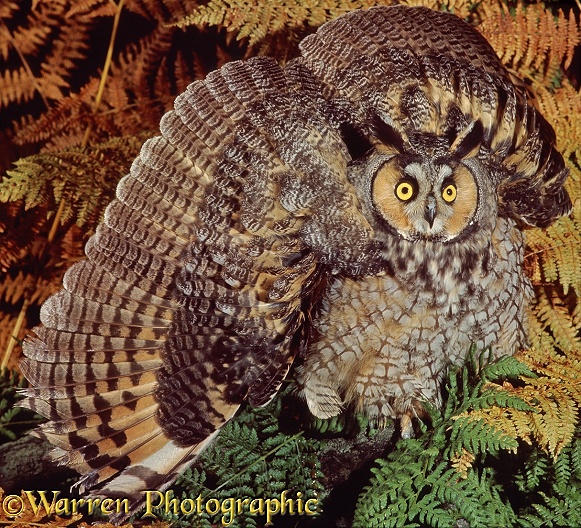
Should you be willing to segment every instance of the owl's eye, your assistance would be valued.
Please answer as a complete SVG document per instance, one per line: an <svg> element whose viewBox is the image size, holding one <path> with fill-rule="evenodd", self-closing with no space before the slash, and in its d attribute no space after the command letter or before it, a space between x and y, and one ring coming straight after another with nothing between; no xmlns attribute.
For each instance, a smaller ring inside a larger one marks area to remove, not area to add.
<svg viewBox="0 0 581 528"><path fill-rule="evenodd" d="M455 185L453 184L448 184L443 188L442 192L442 196L445 201L449 203L453 202L456 198L457 194L457 189Z"/></svg>
<svg viewBox="0 0 581 528"><path fill-rule="evenodd" d="M415 190L414 186L410 181L404 180L405 181L400 181L397 185L395 189L395 194L398 199L402 201L408 201L413 198L415 194Z"/></svg>

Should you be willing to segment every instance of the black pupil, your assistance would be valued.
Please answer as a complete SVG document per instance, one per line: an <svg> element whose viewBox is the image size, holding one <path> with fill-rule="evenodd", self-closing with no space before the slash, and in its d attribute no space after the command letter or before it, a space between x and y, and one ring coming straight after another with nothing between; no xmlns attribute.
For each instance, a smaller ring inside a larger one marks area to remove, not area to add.
<svg viewBox="0 0 581 528"><path fill-rule="evenodd" d="M451 196L453 194L453 190L450 188L449 187L446 191L448 196Z"/></svg>
<svg viewBox="0 0 581 528"><path fill-rule="evenodd" d="M404 195L408 193L410 189L409 188L408 186L403 186L401 190L402 194L404 194Z"/></svg>

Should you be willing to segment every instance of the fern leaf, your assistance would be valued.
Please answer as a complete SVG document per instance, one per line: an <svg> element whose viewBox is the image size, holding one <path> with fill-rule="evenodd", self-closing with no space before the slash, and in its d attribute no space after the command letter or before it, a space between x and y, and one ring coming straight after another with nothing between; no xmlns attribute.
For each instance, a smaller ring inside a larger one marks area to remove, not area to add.
<svg viewBox="0 0 581 528"><path fill-rule="evenodd" d="M555 343L554 339L547 330L547 328L538 318L533 315L529 316L529 335L532 347L539 350L549 350L555 348Z"/></svg>
<svg viewBox="0 0 581 528"><path fill-rule="evenodd" d="M533 434L539 446L556 459L562 448L571 441L578 418L578 409L574 400L556 379L552 382L547 380L542 384L535 379L534 386L530 386L522 391L523 396L529 395L531 401L539 408L540 412L531 414L531 423Z"/></svg>
<svg viewBox="0 0 581 528"><path fill-rule="evenodd" d="M520 525L527 528L531 527L536 527L543 528L548 526L558 528L568 528L579 525L581 506L581 496L578 494L565 500L549 496L543 492L538 493L544 500L546 505L537 503L532 505L536 515L524 515L520 520Z"/></svg>
<svg viewBox="0 0 581 528"><path fill-rule="evenodd" d="M91 18L98 17L110 17L114 16L116 8L115 5L107 0L77 0L69 9L67 13L67 17L86 16L90 16ZM137 2L128 2L128 7L130 10L132 5Z"/></svg>
<svg viewBox="0 0 581 528"><path fill-rule="evenodd" d="M55 203L66 197L67 202L62 218L62 223L74 217L79 225L97 222L101 213L113 197L117 180L126 173L132 161L138 153L142 140L135 137L113 138L101 144L85 148L73 148L59 153L34 155L17 161L15 169L9 171L0 183L0 201L24 200L27 208L35 207L53 197Z"/></svg>
<svg viewBox="0 0 581 528"><path fill-rule="evenodd" d="M574 350L581 347L581 338L578 334L569 309L564 303L554 288L545 287L537 289L537 304L532 308L537 318L549 328L558 346L564 350Z"/></svg>
<svg viewBox="0 0 581 528"><path fill-rule="evenodd" d="M77 62L85 58L88 46L85 41L88 30L87 23L80 18L71 23L62 26L58 36L51 41L52 46L50 52L41 66L41 76L39 80L44 96L51 99L60 99L64 96L63 89L69 88L69 82Z"/></svg>
<svg viewBox="0 0 581 528"><path fill-rule="evenodd" d="M581 28L573 15L566 16L561 10L556 18L541 4L524 4L519 1L514 12L510 12L508 7L504 2L498 1L481 4L482 23L477 27L493 46L504 63L526 76L539 71L544 79L553 77L561 66L567 68L571 63L576 46L581 42Z"/></svg>
<svg viewBox="0 0 581 528"><path fill-rule="evenodd" d="M198 464L203 465L205 473L201 473L195 468L179 479L174 489L182 489L186 497L195 497L202 494L205 499L210 498L224 500L234 497L243 499L274 498L286 491L288 498L296 498L296 493L300 490L303 500L315 498L322 489L322 475L315 451L321 446L318 441L305 439L302 434L289 436L281 432L278 426L278 417L281 410L281 402L278 396L267 407L257 410L246 409L225 425L216 441L201 455ZM239 513L230 526L259 526L257 520L246 510ZM191 517L185 517L182 525L179 516L164 516L177 526L191 526ZM220 525L220 514L207 516L200 526L212 526L211 521Z"/></svg>
<svg viewBox="0 0 581 528"><path fill-rule="evenodd" d="M15 136L15 143L21 145L29 143L47 142L65 134L83 133L89 123L88 117L91 113L90 105L97 90L97 80L93 79L78 93L61 99L50 109L38 118L28 122L24 121L17 128ZM76 144L68 142L66 146L71 146Z"/></svg>
<svg viewBox="0 0 581 528"><path fill-rule="evenodd" d="M547 475L550 473L551 463L550 459L542 451L534 451L528 459L524 460L518 472L514 478L514 482L520 492L527 495L533 492L541 486L547 478Z"/></svg>
<svg viewBox="0 0 581 528"><path fill-rule="evenodd" d="M0 76L0 106L7 106L13 102L21 103L31 100L34 96L36 89L35 79L31 78L28 71L24 67L20 67L15 70L6 69Z"/></svg>
<svg viewBox="0 0 581 528"><path fill-rule="evenodd" d="M471 452L464 448L461 449L463 450L450 458L451 465L457 472L462 479L466 479L468 476L468 470L472 468L473 464L476 459L475 455Z"/></svg>
<svg viewBox="0 0 581 528"><path fill-rule="evenodd" d="M548 352L542 349L536 349L532 348L522 352L518 356L521 361L525 362L538 373L546 377L556 379L574 397L576 402L581 406L581 350L569 350L566 355ZM538 380L542 383L542 378ZM534 380L530 382L534 384Z"/></svg>
<svg viewBox="0 0 581 528"><path fill-rule="evenodd" d="M26 294L30 293L29 299L31 303L41 303L49 296L57 291L59 287L51 281L42 278L36 279L31 275L27 274L20 270L13 276L10 274L3 275L0 287L0 301L10 304L15 305L19 304Z"/></svg>
<svg viewBox="0 0 581 528"><path fill-rule="evenodd" d="M482 376L487 380L492 381L496 381L507 378L518 378L522 376L529 377L535 377L534 372L524 363L513 356L507 356L483 366L482 371ZM516 400L512 405L517 405Z"/></svg>
<svg viewBox="0 0 581 528"><path fill-rule="evenodd" d="M472 453L490 452L495 453L502 449L511 452L516 452L518 446L516 429L510 419L509 413L506 413L504 409L497 407L492 407L485 410L477 410L455 416L450 442L453 450L457 455L467 448Z"/></svg>
<svg viewBox="0 0 581 528"><path fill-rule="evenodd" d="M571 458L572 452L572 446L570 445L564 448L556 459L554 464L555 484L556 489L562 490L566 490L570 483L573 470L573 466Z"/></svg>
<svg viewBox="0 0 581 528"><path fill-rule="evenodd" d="M449 11L466 20L468 19L474 4L472 0L404 0L398 3L413 6L424 6L436 10L442 10Z"/></svg>
<svg viewBox="0 0 581 528"><path fill-rule="evenodd" d="M184 27L190 25L206 25L223 26L229 31L237 33L237 40L248 38L250 46L255 44L271 35L281 32L286 28L311 25L315 27L350 10L376 5L378 3L364 0L311 0L304 2L297 0L286 0L277 3L265 2L249 3L237 0L211 0L206 5L198 7L196 11L184 17L174 24L179 27Z"/></svg>

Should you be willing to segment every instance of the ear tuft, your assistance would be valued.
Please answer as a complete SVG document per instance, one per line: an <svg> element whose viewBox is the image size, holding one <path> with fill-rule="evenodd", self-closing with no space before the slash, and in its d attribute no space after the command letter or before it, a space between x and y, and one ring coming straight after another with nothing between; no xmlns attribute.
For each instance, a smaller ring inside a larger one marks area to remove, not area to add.
<svg viewBox="0 0 581 528"><path fill-rule="evenodd" d="M380 142L387 146L394 148L397 152L402 153L404 150L405 141L401 131L397 129L395 123L389 119L392 123L388 123L382 116L375 114L372 118L372 126L375 134Z"/></svg>
<svg viewBox="0 0 581 528"><path fill-rule="evenodd" d="M453 142L450 148L451 152L461 159L469 158L475 156L480 148L483 138L483 133L484 129L481 120L476 120L471 123L463 130L461 131Z"/></svg>

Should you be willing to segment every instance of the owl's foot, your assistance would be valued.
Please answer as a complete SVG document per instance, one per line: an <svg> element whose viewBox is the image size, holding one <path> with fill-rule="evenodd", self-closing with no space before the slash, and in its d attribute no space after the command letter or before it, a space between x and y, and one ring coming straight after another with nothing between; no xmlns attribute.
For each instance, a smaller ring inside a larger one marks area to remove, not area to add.
<svg viewBox="0 0 581 528"><path fill-rule="evenodd" d="M411 413L404 413L400 418L401 438L406 439L412 438L414 435L414 433Z"/></svg>

